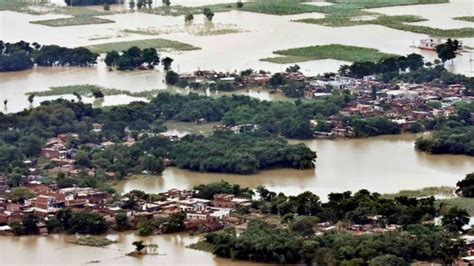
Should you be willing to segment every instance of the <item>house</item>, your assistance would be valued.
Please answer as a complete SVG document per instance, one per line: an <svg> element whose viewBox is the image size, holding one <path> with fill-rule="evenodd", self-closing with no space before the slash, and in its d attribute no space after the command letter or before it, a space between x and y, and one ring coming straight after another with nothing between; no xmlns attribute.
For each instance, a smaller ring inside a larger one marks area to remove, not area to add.
<svg viewBox="0 0 474 266"><path fill-rule="evenodd" d="M212 202L212 206L222 208L227 208L234 209L238 207L239 206L249 206L250 204L250 200L245 198L237 198L232 194L215 194Z"/></svg>
<svg viewBox="0 0 474 266"><path fill-rule="evenodd" d="M431 50L436 50L436 47L439 45L443 44L443 40L440 38L427 38L429 39L424 39L420 40L419 47L420 49Z"/></svg>

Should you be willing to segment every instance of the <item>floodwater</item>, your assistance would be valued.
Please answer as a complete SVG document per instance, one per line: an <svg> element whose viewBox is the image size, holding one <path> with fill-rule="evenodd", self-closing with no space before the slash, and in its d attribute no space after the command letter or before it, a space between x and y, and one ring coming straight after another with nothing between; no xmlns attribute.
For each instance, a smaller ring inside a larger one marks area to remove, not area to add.
<svg viewBox="0 0 474 266"><path fill-rule="evenodd" d="M185 26L183 17L167 17L138 13L117 14L103 17L117 21L112 24L87 25L70 27L50 27L29 23L29 21L66 17L62 15L48 15L36 16L6 11L0 11L0 40L12 42L22 40L47 44L56 44L71 47L119 41L145 39L158 37L185 42L202 49L188 52L163 52L162 56L170 56L175 59L174 69L179 72L189 72L199 69L210 69L220 71L238 71L249 68L271 71L282 71L288 66L259 61L259 59L272 56L272 51L305 46L335 43L375 48L387 53L406 54L418 52L431 61L436 58L436 53L427 51L422 52L412 46L427 35L400 31L380 26L371 25L337 28L291 22L300 18L320 18L325 15L316 13L287 16L277 16L237 11L216 14L213 24L236 27L242 32L232 34L208 36L196 36L182 30ZM467 173L474 171L474 158L465 156L433 155L419 152L414 149L415 134L361 139L303 141L318 154L316 168L304 171L289 169L262 171L254 175L246 176L222 174L197 173L168 167L161 176L124 181L118 184L117 188L124 191L138 189L150 192L159 192L171 188L189 188L198 184L222 180L250 187L263 185L272 190L295 194L308 190L317 194L324 200L330 192L353 191L364 188L382 193L396 192L402 189L414 189L430 186L452 186ZM248 265L252 264L214 258L211 254L184 248L189 244L196 242L199 238L183 235L156 236L144 238L146 242L159 244L159 255L136 258L123 256L133 249L131 242L139 238L130 233L110 235L119 242L106 248L93 248L68 244L75 236L56 235L45 237L0 237L2 247L0 251L1 265L16 264L84 264L98 261L102 264L183 265ZM89 84L132 91L157 90L177 90L164 85L162 71L109 72L103 64L90 68L42 68L12 73L0 73L0 102L8 100L7 112L17 112L29 106L25 92L41 91L54 86ZM371 10L391 15L406 14L420 15L430 20L417 24L443 28L473 27L473 23L456 21L452 17L473 15L472 0L452 0L450 4L396 7ZM334 60L320 60L299 63L305 75L335 71L346 62ZM446 65L449 70L470 76L474 75L473 61L467 52ZM177 29L167 34L155 36L122 33L126 29L151 28ZM280 95L271 94L263 90L254 89L237 93L268 100L283 99ZM230 2L235 0L174 0L172 4L197 5ZM101 105L122 104L137 99L119 95L106 97ZM465 45L474 47L474 38L462 39ZM180 130L187 130L187 124L169 124ZM203 15L196 15L194 23L203 24ZM35 104L42 100L55 97L35 99ZM87 103L94 100L89 98L83 98ZM205 131L204 127L196 130ZM63 0L52 0L59 3Z"/></svg>
<svg viewBox="0 0 474 266"><path fill-rule="evenodd" d="M211 253L185 248L189 245L198 241L200 236L190 236L185 234L162 235L147 237L143 237L135 236L133 232L126 232L124 233L112 234L105 236L112 240L116 240L118 243L110 245L104 248L98 248L71 244L70 242L76 240L78 236L72 235L53 235L42 237L35 236L15 237L4 237L0 236L0 241L2 244L0 251L1 265L83 265L87 264L110 265L222 265L230 266L259 265L255 263L228 260L214 257ZM149 245L153 243L158 245L158 255L151 255L140 257L141 258L125 256L125 254L134 250L132 241L142 240Z"/></svg>
<svg viewBox="0 0 474 266"><path fill-rule="evenodd" d="M432 62L436 57L436 53L431 51L422 51L413 47L426 35L400 31L381 26L369 25L336 28L293 22L291 21L300 18L320 18L325 15L318 13L278 16L239 11L216 13L213 22L216 26L238 28L242 32L222 35L198 36L186 32L183 17L167 17L137 12L103 16L117 23L66 27L51 27L29 23L30 21L62 17L62 15L45 15L37 16L6 11L1 11L0 16L0 39L12 42L22 40L47 44L56 44L72 47L110 42L153 38L158 37L185 42L202 49L184 52L163 51L163 55L175 58L174 69L179 72L191 72L197 69L209 69L232 72L249 68L280 72L289 66L260 61L259 59L273 56L272 51L305 46L330 44L334 43L375 48L387 53L406 54L414 52L420 53ZM162 71L148 71L128 73L110 72L101 63L97 67L81 69L73 68L38 69L12 73L0 73L0 99L6 98L11 102L24 101L23 93L27 91L41 90L54 86L90 83L112 88L136 90L164 89ZM472 27L474 23L456 21L451 18L459 16L472 15L473 7L471 0L452 0L450 4L409 6L378 9L374 10L389 15L408 14L416 14L427 18L426 25L449 28L458 27ZM308 75L334 71L346 62L334 60L319 60L299 63L304 73ZM472 53L464 53L445 66L451 71L471 76L474 72ZM168 33L155 36L123 33L124 29L164 29L172 29ZM203 25L204 20L203 15L195 15L195 24ZM465 45L474 47L474 38L463 39ZM6 27L2 25L16 25L13 27ZM213 1L218 4L223 1Z"/></svg>
<svg viewBox="0 0 474 266"><path fill-rule="evenodd" d="M241 175L206 173L200 173L174 168L167 168L161 176L155 177L134 179L122 182L117 185L117 189L125 191L136 189L155 193L174 188L190 188L199 184L223 180L253 188L262 184L271 190L292 195L308 190L318 195L324 200L330 192L356 191L364 188L381 193L391 193L406 189L417 189L430 186L453 186L468 173L474 171L474 157L446 155L432 155L416 151L413 146L417 135L409 134L384 136L362 139L326 140L313 140L303 141L308 147L317 152L316 169L304 170L284 169L261 171L253 175ZM296 143L299 141L290 141Z"/></svg>

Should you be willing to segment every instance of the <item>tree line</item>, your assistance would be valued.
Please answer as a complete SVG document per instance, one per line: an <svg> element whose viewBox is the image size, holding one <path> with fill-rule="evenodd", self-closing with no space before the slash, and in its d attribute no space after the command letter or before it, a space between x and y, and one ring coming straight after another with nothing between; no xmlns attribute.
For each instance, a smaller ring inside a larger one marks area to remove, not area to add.
<svg viewBox="0 0 474 266"><path fill-rule="evenodd" d="M304 192L295 196L288 196L270 191L263 187L258 187L256 191L259 197L252 201L252 207L262 213L278 214L285 227L256 220L250 221L246 230L238 234L232 229L207 234L204 239L214 254L221 257L260 262L292 264L301 263L321 265L407 265L415 261L427 261L443 263L451 263L466 251L462 241L453 240L468 222L469 217L466 211L455 207L447 208L445 206L435 207L433 197L419 199L407 197L386 198L377 193L361 190L355 193L347 192L329 194L327 202L322 203L317 195L310 192ZM353 235L345 232L344 227L353 224L375 224L383 229L388 224L400 225L400 229L389 233L379 234ZM194 187L200 191L223 193L233 191L244 196L250 194L244 188L234 187L230 183L222 182ZM319 235L315 234L315 227L322 222L330 222L340 229ZM441 227L423 223L443 214Z"/></svg>
<svg viewBox="0 0 474 266"><path fill-rule="evenodd" d="M0 40L0 72L17 71L28 69L33 67L35 64L39 66L75 66L84 67L96 64L96 60L98 55L83 47L75 48L68 48L55 45L41 45L35 42L31 44L23 41L15 43L6 43Z"/></svg>

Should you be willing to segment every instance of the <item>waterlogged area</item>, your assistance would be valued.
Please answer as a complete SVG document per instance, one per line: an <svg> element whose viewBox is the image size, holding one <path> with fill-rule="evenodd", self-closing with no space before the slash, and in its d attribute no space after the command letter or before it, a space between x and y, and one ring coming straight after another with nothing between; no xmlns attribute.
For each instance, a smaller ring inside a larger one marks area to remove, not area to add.
<svg viewBox="0 0 474 266"><path fill-rule="evenodd" d="M382 52L404 55L415 52L420 53L429 61L436 59L436 53L431 51L421 51L415 47L426 35L396 30L381 26L369 25L346 27L327 27L311 24L293 22L293 20L304 18L322 18L325 14L315 13L281 16L269 15L234 10L230 12L216 13L212 23L205 23L202 15L195 15L194 24L210 28L231 26L240 30L236 33L200 36L187 31L187 27L182 16L161 16L139 12L109 15L100 17L115 21L115 23L64 27L51 27L29 23L33 21L64 17L64 15L51 14L39 16L8 11L0 11L0 20L3 25L15 25L15 27L1 27L0 39L11 42L22 40L47 44L56 44L71 47L130 40L150 39L158 37L183 42L202 49L180 52L166 50L161 55L174 57L173 69L178 72L190 72L200 69L208 69L231 72L251 68L258 70L262 69L273 72L285 70L288 64L278 64L260 61L260 59L274 56L272 52L278 50L316 45L333 44L344 44L378 49ZM119 72L110 72L101 62L98 66L84 69L68 68L35 69L21 72L0 74L0 100L8 100L15 109L10 108L10 112L22 110L26 106L24 92L44 90L50 87L81 84L92 84L107 87L135 91L166 89L161 71ZM451 3L438 5L424 5L371 9L370 11L391 15L410 14L419 15L427 18L426 25L446 28L471 27L474 23L451 19L455 17L472 15L473 11L472 2L467 0L452 0ZM311 75L338 70L339 66L347 62L329 59L299 63L304 74ZM452 62L447 62L446 67L451 71L469 76L474 74L472 51L460 55ZM129 33L125 30L156 31L158 28L160 35ZM464 45L474 47L474 38L463 39ZM199 4L196 2L183 0L183 4ZM208 4L223 2L203 0ZM257 98L270 99L267 94Z"/></svg>
<svg viewBox="0 0 474 266"><path fill-rule="evenodd" d="M436 53L415 48L419 41L428 35L400 31L381 26L369 25L336 28L296 22L292 20L308 18L323 18L324 14L316 13L281 16L235 11L216 13L212 23L205 22L203 15L195 15L194 26L186 26L182 16L168 17L138 12L100 16L116 23L63 27L53 27L29 23L34 21L69 17L61 14L33 15L0 10L0 40L9 42L24 41L73 47L123 41L161 38L179 41L201 49L190 51L163 50L160 55L174 58L173 69L181 73L204 69L232 72L249 68L283 72L288 65L260 61L260 59L274 56L273 51L315 45L340 44L374 48L386 53L405 55L414 52L422 54L428 61L436 59ZM115 187L124 193L134 189L157 193L172 188L190 188L199 184L223 180L254 188L262 184L271 190L293 195L309 190L325 200L330 192L355 191L363 188L381 193L392 193L404 189L416 189L431 186L452 186L466 174L474 170L474 158L466 156L432 155L416 151L413 146L417 135L406 134L394 136L384 136L362 139L290 141L294 143L302 142L319 154L315 169L301 171L290 169L270 170L247 176L225 174L199 173L170 167L160 176L132 179L120 182ZM247 262L240 262L216 258L212 254L185 248L190 244L197 242L200 237L181 234L163 235L141 238L130 232L106 236L119 242L102 249L70 244L77 236L53 235L45 237L0 237L1 246L0 255L1 265L26 265L31 264L54 265L74 264L129 265L258 265ZM46 90L51 87L84 84L90 84L134 92L154 90L187 93L191 91L167 86L164 82L164 74L162 70L125 72L109 71L102 61L96 66L89 68L37 68L25 71L0 74L0 99L2 112L17 112L30 107L25 93ZM472 16L474 12L473 0L452 0L446 4L409 6L371 9L367 11L391 15L419 15L429 20L415 24L445 29L468 27L474 28L474 23L452 19L461 16ZM304 74L311 75L337 71L340 65L348 62L329 59L299 63ZM452 72L474 76L472 51L460 55L452 62L446 63L446 68ZM135 258L124 256L133 249L132 242L139 239L159 245L159 255ZM103 102L84 96L82 101L99 106L124 104L137 100L148 100L124 95L105 96ZM256 88L234 92L265 100L289 100L280 94L272 94L267 90ZM194 133L209 133L215 124L193 126L188 123L169 123L167 128ZM173 5L196 6L221 3L234 3L236 0L172 0ZM199 34L199 26L209 30L224 29L220 34ZM53 99L58 96L35 97L34 106L43 100ZM463 44L474 48L474 38L464 38ZM112 11L126 11L126 6L112 6ZM213 97L228 93L200 92ZM330 3L315 1L307 4L323 6ZM63 5L64 0L52 0L54 4ZM62 98L75 99L71 94ZM155 5L160 7L161 1L155 1ZM227 27L235 31L224 32ZM9 101L5 109L4 100Z"/></svg>
<svg viewBox="0 0 474 266"><path fill-rule="evenodd" d="M0 251L0 256L2 260L2 265L27 265L31 264L42 265L84 265L88 264L109 265L213 265L219 266L222 265L238 266L249 265L260 265L255 263L243 262L215 258L211 253L186 248L186 246L195 243L199 240L199 236L191 236L184 234L161 235L149 237L141 237L135 236L133 232L122 233L107 235L107 238L119 242L103 248L96 248L92 247L75 245L69 242L76 240L78 236L72 235L53 235L42 237L35 236L15 237L8 237L0 236L2 247ZM132 241L142 240L146 243L154 243L159 245L158 251L159 255L151 255L138 258L134 257L125 256L126 253L133 251ZM29 255L20 255L19 251Z"/></svg>
<svg viewBox="0 0 474 266"><path fill-rule="evenodd" d="M315 170L303 170L283 169L262 171L255 175L242 176L237 175L206 173L198 173L175 168L167 168L161 176L128 180L118 184L117 189L125 191L137 189L155 193L172 188L186 187L190 188L199 184L223 180L239 184L245 187L265 186L271 190L293 195L308 190L318 195L324 200L330 192L356 191L363 188L381 193L393 193L403 189L416 189L431 186L452 186L467 173L472 171L474 166L474 158L466 156L438 155L432 155L416 151L413 146L417 135L409 134L404 135L384 136L362 139L328 140L309 140L303 142L313 150L317 151L318 157Z"/></svg>

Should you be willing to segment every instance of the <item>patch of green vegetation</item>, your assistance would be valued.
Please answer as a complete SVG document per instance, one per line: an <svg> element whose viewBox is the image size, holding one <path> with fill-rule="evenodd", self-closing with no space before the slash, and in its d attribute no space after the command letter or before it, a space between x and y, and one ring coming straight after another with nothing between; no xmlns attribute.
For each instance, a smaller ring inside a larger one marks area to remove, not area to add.
<svg viewBox="0 0 474 266"><path fill-rule="evenodd" d="M51 96L68 95L77 94L81 96L92 96L92 91L99 90L106 96L117 95L126 95L134 97L149 98L156 96L159 92L155 90L144 91L138 92L132 92L125 90L121 90L110 88L106 88L95 85L86 84L82 85L75 85L55 87L51 87L49 90L36 92L29 92L24 94L29 95L33 95L41 97L47 96Z"/></svg>
<svg viewBox="0 0 474 266"><path fill-rule="evenodd" d="M412 15L392 16L384 15L367 11L362 9L392 6L409 5L427 4L446 3L450 1L446 0L397 0L393 1L385 0L354 1L346 0L328 0L335 5L317 7L316 11L326 14L325 18L315 19L312 18L297 20L299 22L315 24L334 27L342 27L362 25L379 25L399 30L446 38L465 38L474 37L474 28L445 29L441 29L418 25L406 24L427 20L421 17ZM470 19L473 17L461 17L466 19Z"/></svg>
<svg viewBox="0 0 474 266"><path fill-rule="evenodd" d="M87 48L94 52L99 53L104 53L110 51L121 51L126 50L133 46L136 46L141 49L150 48L155 48L159 50L172 49L172 50L183 51L196 50L200 48L184 43L177 41L170 40L159 38L155 38L153 39L140 40L119 42L107 43L89 46Z"/></svg>
<svg viewBox="0 0 474 266"><path fill-rule="evenodd" d="M379 15L374 13L366 14L366 16L373 16L372 19L361 20L357 19L362 16L350 16L344 17L329 15L324 18L316 19L312 18L296 20L296 22L300 22L335 27L342 27L362 25L378 25L400 30L440 37L449 38L465 38L474 37L474 28L445 29L441 29L418 25L408 24L407 23L426 21L424 18L417 16L410 15L394 16Z"/></svg>
<svg viewBox="0 0 474 266"><path fill-rule="evenodd" d="M385 57L394 56L390 54L383 53L376 49L353 46L334 44L324 45L306 47L275 51L274 53L282 56L278 57L274 57L261 59L263 61L277 63L292 63L315 60L328 59L333 59L353 62L362 61L371 61L376 62Z"/></svg>
<svg viewBox="0 0 474 266"><path fill-rule="evenodd" d="M47 5L49 1L46 0L38 1L16 0L0 0L0 11L11 11L27 13L36 15L40 14L44 14L44 11L40 10L43 8Z"/></svg>
<svg viewBox="0 0 474 266"><path fill-rule="evenodd" d="M456 17L452 19L458 20L470 22L474 22L474 16L464 16L460 17Z"/></svg>
<svg viewBox="0 0 474 266"><path fill-rule="evenodd" d="M211 244L205 241L199 241L199 242L189 245L188 248L189 248L202 251L209 252L214 252L214 245Z"/></svg>
<svg viewBox="0 0 474 266"><path fill-rule="evenodd" d="M401 196L412 197L419 197L440 196L448 196L450 197L454 195L454 192L456 188L447 186L441 186L439 187L428 187L420 189L414 190L402 190L397 193L389 194L384 194L383 196L387 198L393 198Z"/></svg>
<svg viewBox="0 0 474 266"><path fill-rule="evenodd" d="M78 245L81 245L93 247L104 247L114 243L117 243L117 241L111 240L107 238L99 238L87 236L88 237L81 237L76 240L70 242L70 243Z"/></svg>
<svg viewBox="0 0 474 266"><path fill-rule="evenodd" d="M454 198L444 199L435 200L435 204L438 208L439 205L444 204L451 206L455 206L459 208L466 209L470 215L474 215L474 198L458 197Z"/></svg>
<svg viewBox="0 0 474 266"><path fill-rule="evenodd" d="M359 8L375 8L395 6L411 5L430 4L445 3L449 3L449 0L366 0L362 1L344 0L327 0L327 2L338 4L348 5L353 6Z"/></svg>
<svg viewBox="0 0 474 266"><path fill-rule="evenodd" d="M63 18L44 20L32 21L29 23L37 24L54 27L75 26L79 25L102 24L111 23L115 23L115 21L107 19L100 18L92 16L84 15L78 15L80 16L75 16L68 18Z"/></svg>
<svg viewBox="0 0 474 266"><path fill-rule="evenodd" d="M305 13L316 12L320 11L320 7L312 5L306 4L302 4L309 1L305 0L258 0L253 2L246 2L242 8L242 10L252 12L268 14L277 15L287 15Z"/></svg>
<svg viewBox="0 0 474 266"><path fill-rule="evenodd" d="M150 9L140 9L141 12L149 13L157 15L168 16L183 16L189 14L197 15L203 13L204 8L210 8L214 13L230 11L236 7L230 4L216 4L214 5L210 5L190 7L189 6L173 5L168 7L164 6L154 8Z"/></svg>

